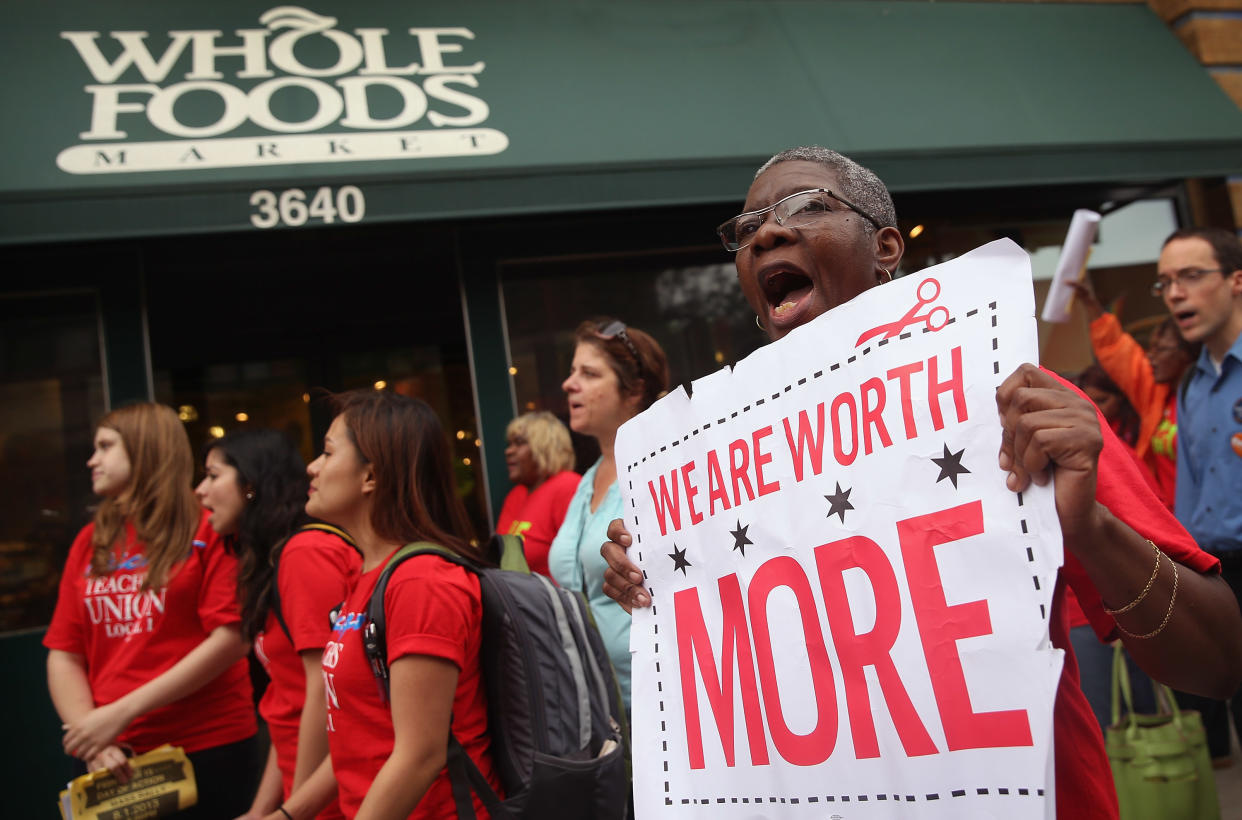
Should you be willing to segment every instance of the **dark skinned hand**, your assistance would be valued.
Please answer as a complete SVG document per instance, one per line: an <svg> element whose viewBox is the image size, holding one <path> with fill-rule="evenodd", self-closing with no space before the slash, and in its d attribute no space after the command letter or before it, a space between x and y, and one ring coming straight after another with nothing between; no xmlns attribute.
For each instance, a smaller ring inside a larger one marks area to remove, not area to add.
<svg viewBox="0 0 1242 820"><path fill-rule="evenodd" d="M622 519L614 519L608 527L607 534L610 540L602 545L601 554L608 565L604 575L603 592L623 607L626 612L632 612L633 608L650 606L651 602L650 596L642 586L643 577L641 571L630 560L626 552L632 541Z"/></svg>
<svg viewBox="0 0 1242 820"><path fill-rule="evenodd" d="M1000 467L1010 473L1006 481L1009 490L1023 492L1032 482L1043 487L1055 475L1055 504L1067 546L1091 531L1099 512L1095 499L1098 462L1103 443L1096 410L1090 402L1036 366L1024 363L1008 377L997 390L996 399L1002 425L1002 437L999 459Z"/></svg>

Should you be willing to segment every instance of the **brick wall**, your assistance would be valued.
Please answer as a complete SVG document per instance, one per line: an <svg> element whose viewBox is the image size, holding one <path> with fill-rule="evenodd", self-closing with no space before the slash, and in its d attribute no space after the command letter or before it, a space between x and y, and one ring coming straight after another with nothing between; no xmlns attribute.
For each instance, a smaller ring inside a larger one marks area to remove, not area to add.
<svg viewBox="0 0 1242 820"><path fill-rule="evenodd" d="M1148 0L1148 5L1155 10L1203 65L1230 98L1242 109L1242 0ZM1227 182L1227 198L1231 204L1234 227L1242 231L1242 175L1231 177Z"/></svg>

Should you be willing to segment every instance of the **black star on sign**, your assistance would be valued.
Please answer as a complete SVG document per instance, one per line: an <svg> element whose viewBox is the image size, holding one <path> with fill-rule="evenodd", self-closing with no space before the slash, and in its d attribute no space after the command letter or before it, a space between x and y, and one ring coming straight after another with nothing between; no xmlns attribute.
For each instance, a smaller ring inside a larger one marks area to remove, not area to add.
<svg viewBox="0 0 1242 820"><path fill-rule="evenodd" d="M747 537L748 525L743 527L738 519L736 530L729 532L735 538L735 542L733 549L741 551L743 558L745 554L744 549L746 545L753 545L753 541Z"/></svg>
<svg viewBox="0 0 1242 820"><path fill-rule="evenodd" d="M674 571L681 570L684 577L686 574L686 568L693 565L685 558L686 550L677 548L676 544L674 544L674 553L669 554L669 557L673 559L674 563Z"/></svg>
<svg viewBox="0 0 1242 820"><path fill-rule="evenodd" d="M937 479L937 483L947 478L951 480L954 487L958 486L957 475L971 472L961 464L961 458L964 453L964 448L956 453L951 453L945 443L943 451L943 457L930 459L940 468L940 473Z"/></svg>
<svg viewBox="0 0 1242 820"><path fill-rule="evenodd" d="M834 514L839 514L841 523L844 523L845 511L855 509L848 499L852 491L852 487L843 491L838 481L836 483L836 489L834 494L823 496L830 502L830 509L827 515L829 517Z"/></svg>

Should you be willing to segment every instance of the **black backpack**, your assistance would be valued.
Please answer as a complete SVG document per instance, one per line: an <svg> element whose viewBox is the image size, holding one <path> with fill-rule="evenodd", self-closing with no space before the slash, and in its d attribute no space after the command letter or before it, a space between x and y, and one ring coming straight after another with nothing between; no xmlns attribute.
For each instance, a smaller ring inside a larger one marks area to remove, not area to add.
<svg viewBox="0 0 1242 820"><path fill-rule="evenodd" d="M384 603L387 582L398 564L417 556L430 556L462 566L479 577L483 608L481 663L487 697L491 752L506 798L501 800L451 732L446 760L459 819L475 818L471 791L476 792L494 820L526 818L625 818L629 793L628 741L620 692L609 657L583 597L555 585L546 577L528 572L517 536L496 536L488 546L501 568L484 567L441 546L425 542L408 544L388 559L369 601L361 639L385 701L389 693Z"/></svg>
<svg viewBox="0 0 1242 820"><path fill-rule="evenodd" d="M272 552L273 556L273 571L270 590L270 607L279 625L291 644L295 643L281 609L279 591L279 558L286 543L296 534L304 531L315 530L327 532L337 536L352 548L357 549L356 545L352 539L344 530L329 524L316 522L303 525L298 531L284 539Z"/></svg>

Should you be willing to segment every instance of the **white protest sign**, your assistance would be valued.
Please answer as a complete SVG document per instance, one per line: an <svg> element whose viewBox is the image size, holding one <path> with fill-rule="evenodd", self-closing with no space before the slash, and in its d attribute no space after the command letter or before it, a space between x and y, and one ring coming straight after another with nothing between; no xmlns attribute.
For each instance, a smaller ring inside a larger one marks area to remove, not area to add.
<svg viewBox="0 0 1242 820"><path fill-rule="evenodd" d="M735 365L694 382L691 399L680 388L622 427L616 440L616 459L634 557L646 575L654 606L635 612L632 634L635 799L638 819L687 818L1053 817L1052 711L1063 655L1047 642L1053 585L1063 555L1051 487L1011 493L996 462L1001 436L994 390L1018 365L1037 356L1030 263L1019 247L1003 239L945 264L866 292Z"/></svg>

